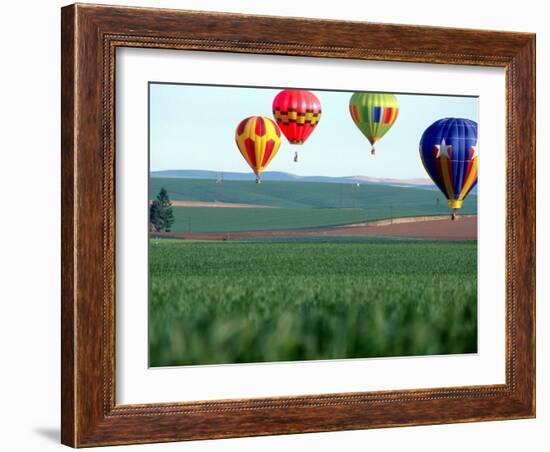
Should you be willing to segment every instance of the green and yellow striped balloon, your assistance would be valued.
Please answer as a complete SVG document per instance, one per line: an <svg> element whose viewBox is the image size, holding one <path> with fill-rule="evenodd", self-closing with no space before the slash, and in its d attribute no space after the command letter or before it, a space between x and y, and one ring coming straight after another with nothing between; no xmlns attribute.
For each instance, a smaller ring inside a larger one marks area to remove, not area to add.
<svg viewBox="0 0 550 452"><path fill-rule="evenodd" d="M355 92L351 97L349 105L350 113L356 125L359 129L366 137L372 145L371 153L375 155L374 144L384 136L390 129L395 122L399 111L399 105L396 96L392 94L382 93Z"/></svg>

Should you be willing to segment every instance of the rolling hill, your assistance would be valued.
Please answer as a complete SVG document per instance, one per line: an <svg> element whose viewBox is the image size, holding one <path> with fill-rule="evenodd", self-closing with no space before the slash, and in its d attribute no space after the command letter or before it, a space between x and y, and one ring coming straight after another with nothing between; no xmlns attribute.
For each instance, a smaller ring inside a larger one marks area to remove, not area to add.
<svg viewBox="0 0 550 452"><path fill-rule="evenodd" d="M202 201L209 202L226 202L265 205L290 208L387 208L391 206L395 208L420 209L422 214L429 212L436 213L436 198L439 198L442 207L446 206L446 200L439 191L431 191L410 187L399 187L381 184L356 184L292 181L265 181L259 185L251 181L226 181L219 183L209 179L163 178L152 177L150 181L149 193L152 200L162 186L166 188L172 200ZM476 196L472 193L465 202L464 211L475 212Z"/></svg>

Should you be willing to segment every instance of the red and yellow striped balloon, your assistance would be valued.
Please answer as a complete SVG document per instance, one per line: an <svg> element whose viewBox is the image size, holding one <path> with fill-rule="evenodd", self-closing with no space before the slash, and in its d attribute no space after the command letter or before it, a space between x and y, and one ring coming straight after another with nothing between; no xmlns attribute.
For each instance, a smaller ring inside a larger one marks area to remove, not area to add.
<svg viewBox="0 0 550 452"><path fill-rule="evenodd" d="M257 176L256 183L260 183L260 174L269 164L278 152L281 140L279 127L269 118L257 116L252 116L242 120L237 127L235 137L236 143L239 150L245 160Z"/></svg>

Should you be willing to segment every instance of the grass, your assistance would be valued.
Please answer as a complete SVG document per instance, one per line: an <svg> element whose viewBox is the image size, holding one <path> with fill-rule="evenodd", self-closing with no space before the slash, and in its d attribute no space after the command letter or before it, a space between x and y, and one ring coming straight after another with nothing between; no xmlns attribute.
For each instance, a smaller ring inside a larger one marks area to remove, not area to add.
<svg viewBox="0 0 550 452"><path fill-rule="evenodd" d="M280 230L298 228L309 228L333 226L373 221L392 217L396 218L420 215L418 211L410 208L401 210L361 209L342 209L282 208L278 209L260 208L222 208L200 207L173 207L174 223L171 229L174 232L224 232L270 230Z"/></svg>
<svg viewBox="0 0 550 452"><path fill-rule="evenodd" d="M378 240L329 242L301 241L259 243L255 242L192 242L172 240L152 240L150 248L150 365L161 366L377 357L465 353L477 352L477 305L476 242L440 242L376 239Z"/></svg>
<svg viewBox="0 0 550 452"><path fill-rule="evenodd" d="M243 209L235 208L185 207L173 207L175 221L171 229L176 232L210 232L266 230L328 226L361 222L371 219L377 219L376 215L361 209L317 209L305 208L287 209L247 208Z"/></svg>

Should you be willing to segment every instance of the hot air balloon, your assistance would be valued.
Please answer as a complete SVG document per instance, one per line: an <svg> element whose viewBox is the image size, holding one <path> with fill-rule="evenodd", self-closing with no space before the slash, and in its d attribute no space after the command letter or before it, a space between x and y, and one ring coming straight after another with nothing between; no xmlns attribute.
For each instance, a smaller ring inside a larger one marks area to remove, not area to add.
<svg viewBox="0 0 550 452"><path fill-rule="evenodd" d="M477 123L471 120L458 118L444 118L435 122L426 129L420 140L420 156L425 169L435 184L448 199L448 206L453 209L452 220L456 219L456 211L462 207L463 201L468 194L477 183L478 169L477 134Z"/></svg>
<svg viewBox="0 0 550 452"><path fill-rule="evenodd" d="M396 96L392 94L356 92L351 96L349 105L350 113L356 125L369 141L372 147L371 154L374 155L375 151L374 145L379 140L388 132L396 120L399 110L399 105Z"/></svg>
<svg viewBox="0 0 550 452"><path fill-rule="evenodd" d="M272 108L275 119L285 136L291 144L303 144L311 134L319 122L321 114L321 105L319 99L311 92L304 90L282 90L273 100ZM298 161L298 153L295 151L294 161Z"/></svg>
<svg viewBox="0 0 550 452"><path fill-rule="evenodd" d="M256 183L260 183L260 174L268 165L277 153L281 140L279 127L269 118L257 116L252 116L242 120L237 127L235 135L235 140L240 152L248 164L256 175Z"/></svg>

